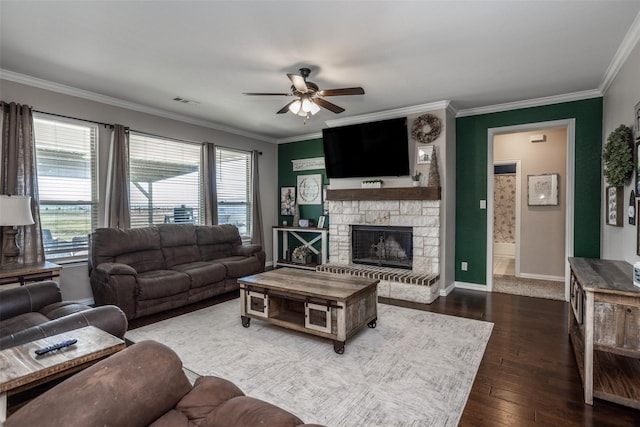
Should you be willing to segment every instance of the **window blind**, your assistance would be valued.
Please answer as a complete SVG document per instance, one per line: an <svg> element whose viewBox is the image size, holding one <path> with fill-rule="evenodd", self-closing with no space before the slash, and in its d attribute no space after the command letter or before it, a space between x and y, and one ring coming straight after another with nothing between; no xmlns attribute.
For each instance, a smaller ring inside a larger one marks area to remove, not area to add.
<svg viewBox="0 0 640 427"><path fill-rule="evenodd" d="M36 148L39 200L41 223L46 258L59 261L64 259L85 258L88 253L88 236L97 225L96 144L98 130L96 126L79 121L51 119L40 116L34 116L34 132Z"/></svg>
<svg viewBox="0 0 640 427"><path fill-rule="evenodd" d="M150 136L131 132L130 137L130 195L131 227L139 227L162 223L201 223L201 211L202 201L201 196L200 157L201 145L187 142Z"/></svg>
<svg viewBox="0 0 640 427"><path fill-rule="evenodd" d="M218 209L218 220L219 224L230 223L236 225L242 238L249 238L251 234L252 204L252 188L251 181L252 161L251 152L242 151L216 147L216 178Z"/></svg>

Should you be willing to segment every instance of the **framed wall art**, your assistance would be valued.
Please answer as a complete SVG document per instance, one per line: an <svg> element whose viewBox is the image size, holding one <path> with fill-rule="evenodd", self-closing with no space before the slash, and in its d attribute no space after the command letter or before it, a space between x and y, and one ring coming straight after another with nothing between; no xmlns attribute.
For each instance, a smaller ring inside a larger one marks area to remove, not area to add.
<svg viewBox="0 0 640 427"><path fill-rule="evenodd" d="M322 174L314 174L312 175L297 175L297 203L300 205L320 205L322 202Z"/></svg>
<svg viewBox="0 0 640 427"><path fill-rule="evenodd" d="M637 255L640 255L640 198L636 199L636 211L635 209L636 215L636 223L639 225L636 227L637 233Z"/></svg>
<svg viewBox="0 0 640 427"><path fill-rule="evenodd" d="M555 206L559 204L559 174L555 173L550 174L530 175L527 176L528 192L528 206Z"/></svg>
<svg viewBox="0 0 640 427"><path fill-rule="evenodd" d="M295 207L295 197L296 191L295 187L281 187L280 196L281 215L294 215Z"/></svg>
<svg viewBox="0 0 640 427"><path fill-rule="evenodd" d="M434 145L430 145L428 146L418 146L417 149L417 164L430 164L432 159Z"/></svg>
<svg viewBox="0 0 640 427"><path fill-rule="evenodd" d="M606 215L607 225L622 227L623 225L623 198L624 196L623 187L608 186L606 190L606 202L607 206Z"/></svg>

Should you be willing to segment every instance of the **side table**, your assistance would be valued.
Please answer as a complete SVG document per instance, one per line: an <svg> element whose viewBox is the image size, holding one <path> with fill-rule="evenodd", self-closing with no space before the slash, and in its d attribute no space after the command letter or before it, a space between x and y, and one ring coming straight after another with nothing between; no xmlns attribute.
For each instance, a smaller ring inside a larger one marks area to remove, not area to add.
<svg viewBox="0 0 640 427"><path fill-rule="evenodd" d="M114 353L125 348L125 341L93 326L88 326L31 342L0 351L0 426L6 418L7 402L7 396L14 394L83 369ZM70 339L77 339L77 344L39 356L34 353L36 349Z"/></svg>
<svg viewBox="0 0 640 427"><path fill-rule="evenodd" d="M4 285L18 283L22 286L31 282L46 280L50 280L59 281L60 273L62 266L49 262L41 262L43 263L27 264L19 264L0 267L0 285Z"/></svg>

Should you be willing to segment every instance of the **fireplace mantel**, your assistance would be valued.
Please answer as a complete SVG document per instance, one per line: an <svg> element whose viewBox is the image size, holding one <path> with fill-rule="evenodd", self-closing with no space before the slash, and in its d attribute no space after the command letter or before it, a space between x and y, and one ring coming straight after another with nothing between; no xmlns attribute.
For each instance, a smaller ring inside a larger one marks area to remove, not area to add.
<svg viewBox="0 0 640 427"><path fill-rule="evenodd" d="M391 200L441 200L441 187L397 187L399 188L357 189L343 189L327 190L326 199L329 201L355 201L364 200L368 201Z"/></svg>

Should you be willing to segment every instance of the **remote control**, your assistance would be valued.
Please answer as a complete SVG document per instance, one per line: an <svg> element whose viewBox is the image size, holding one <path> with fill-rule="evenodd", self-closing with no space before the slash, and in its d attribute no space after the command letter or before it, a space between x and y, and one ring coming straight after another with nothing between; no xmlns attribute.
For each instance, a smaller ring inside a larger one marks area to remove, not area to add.
<svg viewBox="0 0 640 427"><path fill-rule="evenodd" d="M71 340L67 340L51 345L35 350L36 355L42 355L52 351L56 350L73 345L77 343L77 339L69 339Z"/></svg>

